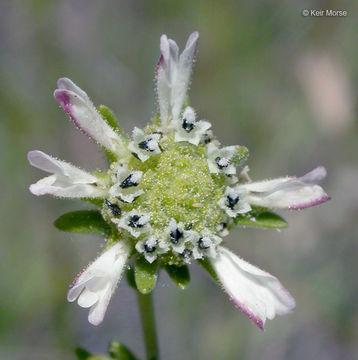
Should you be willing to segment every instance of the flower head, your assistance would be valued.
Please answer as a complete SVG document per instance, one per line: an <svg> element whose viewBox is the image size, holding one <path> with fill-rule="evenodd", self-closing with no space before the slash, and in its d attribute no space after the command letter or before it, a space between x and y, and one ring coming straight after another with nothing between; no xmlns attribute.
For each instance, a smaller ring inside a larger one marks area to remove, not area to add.
<svg viewBox="0 0 358 360"><path fill-rule="evenodd" d="M237 306L262 329L265 321L290 312L295 306L294 300L275 277L247 263L222 246L223 239L235 225L250 225L258 227L285 227L285 221L268 210L273 208L300 209L319 204L329 199L326 193L318 184L326 175L325 168L319 167L301 177L287 177L257 182L252 182L248 175L248 167L244 165L248 157L248 149L242 145L222 146L213 134L210 123L206 120L197 120L197 115L192 107L184 106L199 34L195 32L190 35L182 54L175 42L163 34L160 40L161 55L157 66L156 83L159 106L159 113L151 124L142 129L135 127L131 138L120 132L109 110L96 109L86 93L66 77L59 80L54 95L56 100L79 129L104 148L111 163L106 173L89 173L63 161L54 158L40 151L30 151L28 157L31 164L51 174L30 186L30 191L37 196L47 194L62 197L89 199L99 207L94 219L95 223L88 224L90 229L100 224L108 237L105 251L77 277L68 293L68 301L77 300L80 307L90 307L89 321L96 326L102 321L111 296L129 259L145 262L150 270L147 275L152 276L158 266L165 268L169 266L182 267L196 260L203 264L227 292Z"/></svg>

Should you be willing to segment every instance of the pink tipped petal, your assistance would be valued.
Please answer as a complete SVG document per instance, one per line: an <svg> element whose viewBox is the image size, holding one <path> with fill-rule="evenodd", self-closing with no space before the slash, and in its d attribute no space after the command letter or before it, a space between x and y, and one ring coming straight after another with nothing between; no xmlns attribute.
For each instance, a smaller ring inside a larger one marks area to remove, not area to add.
<svg viewBox="0 0 358 360"><path fill-rule="evenodd" d="M277 315L283 315L291 312L295 306L295 301L289 293L281 284L277 278L243 260L224 247L218 246L218 256L211 260L212 264L221 283L237 307L241 310L261 329L263 329L266 319L272 319Z"/></svg>
<svg viewBox="0 0 358 360"><path fill-rule="evenodd" d="M40 151L30 151L28 154L28 159L31 165L45 171L54 174L39 180L37 183L31 185L29 189L33 194L38 196L47 194L62 197L79 198L88 197L92 198L105 196L105 191L99 186L94 185L102 183L100 179L68 163L52 157Z"/></svg>
<svg viewBox="0 0 358 360"><path fill-rule="evenodd" d="M92 263L87 267L76 277L68 293L67 297L68 301L72 302L78 298L78 305L85 308L90 308L88 320L92 325L97 325L102 322L112 294L116 287L121 277L130 252L130 248L123 240L116 243L106 250Z"/></svg>
<svg viewBox="0 0 358 360"><path fill-rule="evenodd" d="M87 94L67 78L62 78L58 80L59 88L55 90L54 97L57 102L70 117L78 128L84 133L96 142L115 153L121 146L121 142L118 136L97 111Z"/></svg>
<svg viewBox="0 0 358 360"><path fill-rule="evenodd" d="M321 197L322 198L317 198L314 200L310 202L305 203L301 203L297 205L290 205L288 209L291 210L302 210L310 207L319 205L330 200L331 198L327 195L326 194Z"/></svg>
<svg viewBox="0 0 358 360"><path fill-rule="evenodd" d="M327 201L330 199L322 187L316 184L326 176L326 171L324 167L318 167L300 178L293 177L289 177L250 183L240 185L239 188L247 192L247 200L249 204L271 208L281 208L298 210L321 204L322 203Z"/></svg>
<svg viewBox="0 0 358 360"><path fill-rule="evenodd" d="M71 91L75 93L80 97L84 99L87 103L91 104L91 101L88 96L86 92L85 92L69 79L70 78L62 77L64 78L59 78L56 83L57 84L57 88L61 90L67 90Z"/></svg>

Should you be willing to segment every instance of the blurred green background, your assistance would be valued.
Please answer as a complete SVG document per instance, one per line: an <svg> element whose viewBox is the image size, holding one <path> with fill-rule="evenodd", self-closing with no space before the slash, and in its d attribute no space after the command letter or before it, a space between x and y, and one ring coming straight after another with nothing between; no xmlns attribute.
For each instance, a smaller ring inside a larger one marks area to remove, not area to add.
<svg viewBox="0 0 358 360"><path fill-rule="evenodd" d="M58 232L51 224L62 213L86 206L78 202L35 197L29 193L28 186L45 175L27 164L26 153L32 149L39 149L90 170L105 167L104 154L72 125L52 97L56 79L63 76L69 77L86 90L96 104L104 103L115 111L124 130L130 132L135 125L143 126L155 111L154 70L159 54L159 37L164 32L183 46L190 31L200 31L199 49L190 93L191 102L201 117L209 119L217 136L225 144L245 144L250 150L251 177L256 180L290 174L301 175L318 165L325 165L329 173L323 185L333 200L319 207L300 212L282 213L291 226L282 232L238 228L227 240L228 246L247 260L277 276L296 298L297 307L294 313L268 322L263 333L233 306L224 292L197 266L192 266L192 281L186 291L179 291L163 272L155 292L157 322L163 359L247 359L251 360L312 359L358 359L357 271L358 147L357 116L358 60L358 1L196 1L64 0L60 1L2 0L0 4L0 159L1 210L0 274L0 360L74 359L73 348L80 345L94 352L104 353L110 340L116 339L128 344L138 356L144 353L135 295L123 280L111 301L104 323L96 328L87 323L87 310L66 302L66 292L74 277L98 252L102 239ZM304 9L340 9L349 11L346 18L323 18L303 17L300 12Z"/></svg>

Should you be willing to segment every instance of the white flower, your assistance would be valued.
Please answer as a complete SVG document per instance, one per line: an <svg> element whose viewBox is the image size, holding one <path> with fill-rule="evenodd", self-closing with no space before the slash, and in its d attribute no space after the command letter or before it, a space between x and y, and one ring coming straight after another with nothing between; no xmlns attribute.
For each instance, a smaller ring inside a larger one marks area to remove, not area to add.
<svg viewBox="0 0 358 360"><path fill-rule="evenodd" d="M192 239L194 247L193 248L193 257L196 259L203 259L206 257L215 258L217 254L216 250L218 245L222 242L222 239L209 231L205 229L199 235L198 233L196 237Z"/></svg>
<svg viewBox="0 0 358 360"><path fill-rule="evenodd" d="M66 162L54 158L40 151L36 150L28 152L28 159L31 165L52 174L38 181L37 183L30 185L30 191L35 195L41 195L48 194L60 197L82 198L86 197L90 198L103 197L106 192L103 188L101 179L86 172Z"/></svg>
<svg viewBox="0 0 358 360"><path fill-rule="evenodd" d="M191 71L195 53L197 40L199 36L198 32L193 32L188 39L184 50L179 57L179 49L175 41L168 39L166 35L162 35L160 41L161 56L157 65L157 71L156 78L161 120L163 125L168 125L171 118L175 121L178 119L185 99L189 83Z"/></svg>
<svg viewBox="0 0 358 360"><path fill-rule="evenodd" d="M126 151L125 147L121 140L114 130L104 121L85 92L76 85L68 78L60 78L57 82L58 89L55 90L54 95L55 99L63 109L63 110L69 114L74 123L81 131L107 149L114 153L125 153Z"/></svg>
<svg viewBox="0 0 358 360"><path fill-rule="evenodd" d="M218 255L211 262L220 282L237 307L247 315L259 328L263 329L266 319L272 319L277 315L282 315L290 313L295 308L295 301L286 289L282 285L277 278L241 259L226 248L218 246Z"/></svg>
<svg viewBox="0 0 358 360"><path fill-rule="evenodd" d="M141 213L135 210L133 210L123 215L119 220L115 219L111 220L118 223L118 227L126 230L130 232L130 234L136 238L138 238L140 235L150 231L151 227L149 223L150 217L149 215Z"/></svg>
<svg viewBox="0 0 358 360"><path fill-rule="evenodd" d="M318 205L330 199L324 190L317 183L323 179L326 175L326 171L324 167L320 166L303 176L298 178L294 177L288 177L244 184L238 186L239 191L246 191L247 195L246 198L248 203L252 205L274 208L285 208L294 210L307 208L313 206Z"/></svg>
<svg viewBox="0 0 358 360"><path fill-rule="evenodd" d="M116 197L120 197L124 201L130 203L137 197L143 193L142 189L138 188L138 185L143 173L141 171L137 171L129 172L126 167L121 167L117 170L116 179L117 183L109 189L109 195Z"/></svg>
<svg viewBox="0 0 358 360"><path fill-rule="evenodd" d="M185 243L189 241L191 241L191 232L185 230L185 226L182 222L177 223L175 219L172 218L169 223L168 227L165 231L166 237L167 237L170 244L170 246L174 252L181 254L184 250L186 246Z"/></svg>
<svg viewBox="0 0 358 360"><path fill-rule="evenodd" d="M135 246L136 250L140 253L144 254L145 259L150 263L154 262L159 254L160 254L164 253L168 251L168 245L164 240L153 235L138 241Z"/></svg>
<svg viewBox="0 0 358 360"><path fill-rule="evenodd" d="M69 302L74 302L78 297L78 305L84 308L90 308L88 320L92 325L98 325L102 322L111 297L121 277L130 252L128 245L124 241L116 242L116 243L102 253L98 258L79 274L72 284L67 296Z"/></svg>
<svg viewBox="0 0 358 360"><path fill-rule="evenodd" d="M161 151L158 143L161 135L158 133L153 133L146 136L143 131L135 126L132 135L133 140L128 145L128 149L133 153L137 155L139 159L143 162L147 160L150 156L155 155L161 153Z"/></svg>
<svg viewBox="0 0 358 360"><path fill-rule="evenodd" d="M212 125L208 122L203 120L197 121L194 110L190 107L186 107L182 115L181 120L174 123L175 131L175 135L174 139L176 142L185 141L195 145L198 145L202 138L204 134Z"/></svg>
<svg viewBox="0 0 358 360"><path fill-rule="evenodd" d="M235 188L227 187L226 188L224 195L218 202L218 204L222 209L226 211L227 215L233 218L235 218L238 214L242 214L250 211L251 207L247 201L247 195L245 191L236 186Z"/></svg>
<svg viewBox="0 0 358 360"><path fill-rule="evenodd" d="M219 148L213 143L209 143L207 147L207 154L208 160L207 160L210 172L217 174L221 172L227 175L232 175L236 174L236 169L234 165L230 161L235 154L237 149L237 146L230 146Z"/></svg>

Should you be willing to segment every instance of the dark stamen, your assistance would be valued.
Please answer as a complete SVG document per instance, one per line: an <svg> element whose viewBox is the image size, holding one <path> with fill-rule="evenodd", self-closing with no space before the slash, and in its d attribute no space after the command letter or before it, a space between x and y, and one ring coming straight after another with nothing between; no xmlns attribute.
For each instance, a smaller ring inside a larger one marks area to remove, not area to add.
<svg viewBox="0 0 358 360"><path fill-rule="evenodd" d="M194 123L192 122L187 121L187 120L188 119L184 118L182 123L182 127L185 131L189 133L190 132L194 129Z"/></svg>
<svg viewBox="0 0 358 360"><path fill-rule="evenodd" d="M229 163L230 162L226 159L221 157L216 157L215 161L219 169L222 169L228 167Z"/></svg>
<svg viewBox="0 0 358 360"><path fill-rule="evenodd" d="M130 217L128 224L130 227L137 228L141 228L145 225L140 223L139 222L139 221L141 217L142 216L136 215L134 215Z"/></svg>
<svg viewBox="0 0 358 360"><path fill-rule="evenodd" d="M136 186L139 184L133 181L132 180L132 176L134 175L130 174L127 178L124 179L120 185L120 187L124 189L124 188L133 187L131 186Z"/></svg>
<svg viewBox="0 0 358 360"><path fill-rule="evenodd" d="M192 254L192 250L188 249L184 249L184 250L181 255L186 259L189 259L190 258Z"/></svg>
<svg viewBox="0 0 358 360"><path fill-rule="evenodd" d="M121 214L121 209L115 204L113 204L106 199L104 199L104 202L106 205L111 211L114 216L120 216Z"/></svg>
<svg viewBox="0 0 358 360"><path fill-rule="evenodd" d="M198 241L198 247L203 250L205 250L209 248L210 246L206 244L205 243L203 239L204 238L200 238Z"/></svg>
<svg viewBox="0 0 358 360"><path fill-rule="evenodd" d="M154 245L149 245L146 243L144 244L144 248L145 252L150 253L154 252L156 249L156 245L157 241Z"/></svg>
<svg viewBox="0 0 358 360"><path fill-rule="evenodd" d="M173 244L177 244L179 241L183 236L183 232L182 232L178 229L175 230L170 232L170 240Z"/></svg>
<svg viewBox="0 0 358 360"><path fill-rule="evenodd" d="M228 197L227 195L227 200L226 202L228 207L232 210L233 210L235 205L237 204L239 200L239 196L234 197L234 198L229 195Z"/></svg>
<svg viewBox="0 0 358 360"><path fill-rule="evenodd" d="M138 147L144 150L152 152L155 150L153 149L151 149L148 145L151 140L152 142L152 138L150 138L148 139L143 141L139 143L138 142Z"/></svg>
<svg viewBox="0 0 358 360"><path fill-rule="evenodd" d="M205 144L209 144L212 140L212 138L209 134L205 133L203 136L203 140Z"/></svg>

